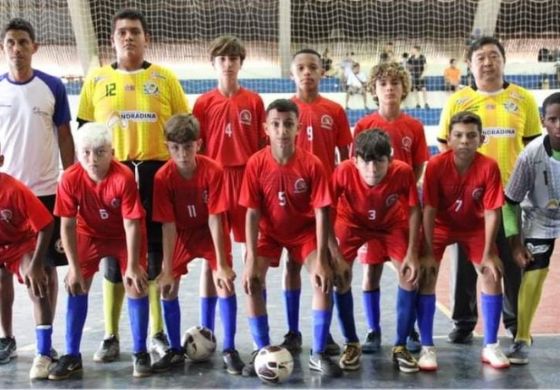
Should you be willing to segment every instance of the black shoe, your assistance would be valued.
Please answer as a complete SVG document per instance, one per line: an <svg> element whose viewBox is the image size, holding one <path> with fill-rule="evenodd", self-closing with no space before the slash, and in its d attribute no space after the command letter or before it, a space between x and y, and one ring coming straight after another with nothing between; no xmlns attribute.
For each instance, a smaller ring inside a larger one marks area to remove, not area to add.
<svg viewBox="0 0 560 390"><path fill-rule="evenodd" d="M17 357L17 347L15 337L4 337L0 339L0 364L5 364L9 362L13 358Z"/></svg>
<svg viewBox="0 0 560 390"><path fill-rule="evenodd" d="M363 344L362 345L362 353L367 354L369 354L374 353L379 351L381 346L381 331L377 332L373 331L369 331L366 336L366 338Z"/></svg>
<svg viewBox="0 0 560 390"><path fill-rule="evenodd" d="M329 333L327 337L327 339L325 349L325 353L329 356L336 356L340 355L341 351L341 347L335 342L331 334Z"/></svg>
<svg viewBox="0 0 560 390"><path fill-rule="evenodd" d="M319 372L323 375L329 377L338 377L342 376L343 372L339 365L332 360L326 353L311 353L309 361L309 366L310 370Z"/></svg>
<svg viewBox="0 0 560 390"><path fill-rule="evenodd" d="M156 372L163 372L175 367L181 366L185 364L185 359L184 352L181 350L172 349L168 349L164 356L152 365L152 370Z"/></svg>
<svg viewBox="0 0 560 390"><path fill-rule="evenodd" d="M57 363L49 369L49 374L48 379L53 380L61 380L69 378L73 374L82 370L82 361L81 354L77 355L62 355Z"/></svg>
<svg viewBox="0 0 560 390"><path fill-rule="evenodd" d="M467 344L472 342L473 336L472 331L467 329L463 329L456 327L454 327L448 336L448 341L452 343L461 344Z"/></svg>
<svg viewBox="0 0 560 390"><path fill-rule="evenodd" d="M410 333L408 337L407 336L406 346L409 352L414 353L420 352L422 345L420 341L420 337L418 332L413 328Z"/></svg>
<svg viewBox="0 0 560 390"><path fill-rule="evenodd" d="M235 375L241 375L245 366L244 362L241 359L239 354L237 350L233 349L223 351L223 357L224 369L230 374Z"/></svg>
<svg viewBox="0 0 560 390"><path fill-rule="evenodd" d="M258 350L256 350L251 353L251 356L250 361L246 364L244 366L241 373L243 377L253 377L257 376L254 363Z"/></svg>
<svg viewBox="0 0 560 390"><path fill-rule="evenodd" d="M152 368L150 354L147 352L141 352L132 354L133 362L133 377L144 377L152 375Z"/></svg>
<svg viewBox="0 0 560 390"><path fill-rule="evenodd" d="M284 341L279 345L285 348L293 355L301 352L302 348L302 336L300 331L296 332L290 331L284 335Z"/></svg>

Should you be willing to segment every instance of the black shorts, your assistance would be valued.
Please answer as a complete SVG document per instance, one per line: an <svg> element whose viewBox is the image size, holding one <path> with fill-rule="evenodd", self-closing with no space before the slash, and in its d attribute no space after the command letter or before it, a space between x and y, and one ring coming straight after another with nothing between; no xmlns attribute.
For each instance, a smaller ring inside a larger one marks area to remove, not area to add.
<svg viewBox="0 0 560 390"><path fill-rule="evenodd" d="M62 266L68 264L67 259L65 255L60 236L60 218L54 215L54 228L50 244L49 245L45 259L45 264L52 266ZM46 196L39 196L38 198L43 204L52 214L54 209L56 195L48 195Z"/></svg>
<svg viewBox="0 0 560 390"><path fill-rule="evenodd" d="M148 253L155 252L162 253L162 232L160 223L152 221L153 189L154 178L156 173L167 161L146 160L148 161L135 161L122 161L122 163L129 167L134 174L137 168L138 171L138 176L137 180L139 184L139 191L141 200L146 212L146 220L148 247Z"/></svg>
<svg viewBox="0 0 560 390"><path fill-rule="evenodd" d="M411 89L412 91L417 90L415 91L420 91L425 88L425 79L420 77L412 76L411 77Z"/></svg>

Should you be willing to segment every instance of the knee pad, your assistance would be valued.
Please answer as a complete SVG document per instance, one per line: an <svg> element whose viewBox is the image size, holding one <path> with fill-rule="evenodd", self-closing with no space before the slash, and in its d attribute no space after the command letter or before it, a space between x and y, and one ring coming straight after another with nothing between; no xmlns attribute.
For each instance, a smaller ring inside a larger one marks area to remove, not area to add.
<svg viewBox="0 0 560 390"><path fill-rule="evenodd" d="M121 273L117 259L110 257L105 257L105 271L104 278L113 283L121 283L123 282Z"/></svg>

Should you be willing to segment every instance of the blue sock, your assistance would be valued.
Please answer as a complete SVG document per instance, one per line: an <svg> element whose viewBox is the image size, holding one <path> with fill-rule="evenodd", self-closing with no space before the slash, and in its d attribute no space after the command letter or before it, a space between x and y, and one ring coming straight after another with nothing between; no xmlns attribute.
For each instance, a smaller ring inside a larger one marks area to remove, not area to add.
<svg viewBox="0 0 560 390"><path fill-rule="evenodd" d="M415 306L417 291L409 291L402 289L399 285L398 289L397 300L397 336L395 342L395 346L406 345L406 340L411 330L414 319Z"/></svg>
<svg viewBox="0 0 560 390"><path fill-rule="evenodd" d="M181 345L181 336L180 332L181 322L181 314L179 302L178 298L171 300L161 300L163 308L164 318L168 337L171 348L175 350L180 350L182 346Z"/></svg>
<svg viewBox="0 0 560 390"><path fill-rule="evenodd" d="M294 332L299 332L299 315L300 301L301 289L295 290L284 290L284 297L286 317L288 321L288 325L289 331Z"/></svg>
<svg viewBox="0 0 560 390"><path fill-rule="evenodd" d="M429 346L433 346L433 324L435 313L436 299L435 294L418 294L417 299L417 316L422 345Z"/></svg>
<svg viewBox="0 0 560 390"><path fill-rule="evenodd" d="M312 353L323 353L325 349L326 345L327 337L329 333L330 324L332 315L332 311L322 310L313 310L313 326L314 330L313 337L313 346Z"/></svg>
<svg viewBox="0 0 560 390"><path fill-rule="evenodd" d="M268 318L267 314L255 317L248 317L249 324L252 337L258 349L260 349L270 344Z"/></svg>
<svg viewBox="0 0 560 390"><path fill-rule="evenodd" d="M209 329L214 333L215 327L215 315L216 305L218 297L216 296L210 297L200 297L200 317L201 325Z"/></svg>
<svg viewBox="0 0 560 390"><path fill-rule="evenodd" d="M37 355L49 356L51 355L52 339L52 332L53 330L52 325L37 325L36 328Z"/></svg>
<svg viewBox="0 0 560 390"><path fill-rule="evenodd" d="M484 341L483 345L493 344L497 342L497 336L503 304L503 294L493 295L489 295L482 293L481 296L481 304L484 323Z"/></svg>
<svg viewBox="0 0 560 390"><path fill-rule="evenodd" d="M76 356L80 355L80 346L84 324L85 324L88 308L88 294L80 294L82 295L68 296L67 306L66 327L66 353L69 355Z"/></svg>
<svg viewBox="0 0 560 390"><path fill-rule="evenodd" d="M133 343L133 353L147 352L146 341L148 329L149 311L149 300L147 296L140 298L134 298L128 297L128 311Z"/></svg>
<svg viewBox="0 0 560 390"><path fill-rule="evenodd" d="M341 294L337 293L334 294L334 302L337 308L338 312L338 317L340 326L344 337L345 337L346 343L359 341L356 331L355 323L354 319L353 302L352 290L351 289L345 293Z"/></svg>
<svg viewBox="0 0 560 390"><path fill-rule="evenodd" d="M223 350L235 350L236 318L237 320L237 305L236 294L225 298L219 298L218 302L223 329Z"/></svg>
<svg viewBox="0 0 560 390"><path fill-rule="evenodd" d="M368 329L377 332L381 331L380 324L380 289L370 291L363 291L363 303L364 309L366 316L367 321Z"/></svg>

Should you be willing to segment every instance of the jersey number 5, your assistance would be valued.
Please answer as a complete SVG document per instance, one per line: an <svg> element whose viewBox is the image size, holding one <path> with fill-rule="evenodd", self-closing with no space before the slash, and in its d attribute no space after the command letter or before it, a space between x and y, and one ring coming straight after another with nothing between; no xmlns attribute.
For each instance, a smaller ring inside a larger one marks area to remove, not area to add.
<svg viewBox="0 0 560 390"><path fill-rule="evenodd" d="M279 205L281 206L285 206L287 202L286 199L286 195L284 191L280 191L279 193L278 191L278 195Z"/></svg>

